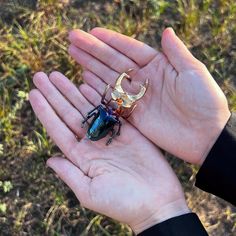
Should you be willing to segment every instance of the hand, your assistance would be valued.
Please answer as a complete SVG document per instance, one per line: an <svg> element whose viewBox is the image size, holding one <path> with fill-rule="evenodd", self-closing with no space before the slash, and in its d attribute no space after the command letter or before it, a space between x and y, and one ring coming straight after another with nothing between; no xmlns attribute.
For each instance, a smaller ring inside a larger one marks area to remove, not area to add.
<svg viewBox="0 0 236 236"><path fill-rule="evenodd" d="M106 84L113 85L119 73L126 71L131 68L135 68L132 74L131 86L135 86L147 78L149 79L149 88L144 98L139 102L137 107L129 121L144 135L154 143L169 152L191 163L202 164L211 148L220 134L230 115L226 98L204 65L194 57L192 55L171 28L166 29L162 36L162 45L163 53L159 52L145 44L128 37L106 29L99 28L95 28L89 34L80 30L75 30L70 33L69 37L71 44L69 48L69 52L73 58L84 67L84 71L83 76L89 87L93 87L97 92L101 94Z"/></svg>
<svg viewBox="0 0 236 236"><path fill-rule="evenodd" d="M122 121L121 135L113 140L112 144L107 147L105 138L96 142L92 142L84 137L86 131L81 128L81 122L86 114L95 106L99 104L101 97L95 90L85 85L80 85L80 91L65 77L56 71L48 77L43 73L37 73L34 77L34 83L37 88L31 91L29 97L32 106L37 116L51 137L68 159L60 157L52 157L46 162L74 192L83 206L123 222L129 224L134 231L138 233L161 221L189 212L185 202L184 195L179 182L173 171L157 147L147 139L135 128L126 121ZM74 135L81 139L79 143ZM83 91L84 96L79 92Z"/></svg>

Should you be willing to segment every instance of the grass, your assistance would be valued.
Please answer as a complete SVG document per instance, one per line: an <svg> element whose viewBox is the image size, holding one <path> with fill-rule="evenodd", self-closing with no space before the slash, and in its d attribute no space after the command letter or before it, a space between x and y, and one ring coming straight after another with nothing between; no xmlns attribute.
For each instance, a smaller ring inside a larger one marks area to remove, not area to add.
<svg viewBox="0 0 236 236"><path fill-rule="evenodd" d="M81 83L81 68L68 56L67 49L68 44L67 39L68 31L73 28L80 28L87 31L96 26L101 26L118 31L146 42L159 49L161 33L165 27L172 26L178 34L185 42L197 58L205 63L228 97L231 109L236 110L235 76L236 72L236 2L232 0L173 0L169 1L159 0L146 0L87 1L83 0L71 1L62 0L28 1L8 1L1 3L0 16L0 161L1 165L0 174L0 235L132 235L131 230L127 226L85 209L80 206L73 193L49 170L45 168L45 161L49 156L59 151L48 138L46 133L35 117L27 99L28 92L32 87L32 75L38 71L48 72L58 70L62 72L77 84ZM170 160L184 187L189 205L199 215L210 235L231 235L236 234L236 210L223 201L193 187L196 167L185 165L177 160Z"/></svg>

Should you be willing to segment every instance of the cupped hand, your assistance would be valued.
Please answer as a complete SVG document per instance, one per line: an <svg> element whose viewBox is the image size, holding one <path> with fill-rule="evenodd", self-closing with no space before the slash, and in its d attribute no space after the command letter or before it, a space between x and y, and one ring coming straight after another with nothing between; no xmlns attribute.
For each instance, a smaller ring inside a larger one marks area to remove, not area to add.
<svg viewBox="0 0 236 236"><path fill-rule="evenodd" d="M169 152L188 162L193 163L202 164L209 151L224 127L230 115L226 98L204 65L194 57L192 55L171 28L167 28L162 35L162 53L156 50L143 43L131 38L109 30L101 28L95 28L89 33L79 30L75 30L70 33L69 38L71 44L69 48L69 52L74 59L84 67L84 71L83 75L85 82L99 93L102 94L106 83L114 86L115 81L119 74L133 67L131 86L135 86L149 78L149 87L144 98L140 100L136 109L129 120L139 131L154 143Z"/></svg>
<svg viewBox="0 0 236 236"><path fill-rule="evenodd" d="M122 121L121 135L113 140L112 144L106 147L106 138L93 143L85 137L85 130L81 128L81 122L84 116L100 102L101 97L96 91L86 84L80 86L79 91L68 79L58 72L53 72L49 77L45 74L41 72L34 75L34 83L37 88L31 91L29 96L30 102L37 116L51 137L65 155L67 159L60 157L52 157L46 162L74 192L84 207L88 208L111 217L122 222L129 224L134 231L138 233L155 224L172 217L186 213L189 211L186 205L183 192L176 176L171 168L157 147L147 139L135 128L126 121ZM79 143L78 138L82 140Z"/></svg>

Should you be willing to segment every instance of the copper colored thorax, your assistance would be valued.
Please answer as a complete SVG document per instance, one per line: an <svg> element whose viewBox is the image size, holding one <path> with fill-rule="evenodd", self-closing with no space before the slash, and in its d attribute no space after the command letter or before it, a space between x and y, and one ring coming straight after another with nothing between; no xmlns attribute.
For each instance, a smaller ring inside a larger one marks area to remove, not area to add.
<svg viewBox="0 0 236 236"><path fill-rule="evenodd" d="M137 100L141 99L144 96L148 86L148 80L146 80L144 85L141 85L140 83L140 91L137 95L129 94L125 91L123 89L121 85L123 79L126 78L130 78L130 77L127 73L123 73L117 78L115 86L112 92L111 93L112 99L118 102L122 107L127 108L131 108Z"/></svg>

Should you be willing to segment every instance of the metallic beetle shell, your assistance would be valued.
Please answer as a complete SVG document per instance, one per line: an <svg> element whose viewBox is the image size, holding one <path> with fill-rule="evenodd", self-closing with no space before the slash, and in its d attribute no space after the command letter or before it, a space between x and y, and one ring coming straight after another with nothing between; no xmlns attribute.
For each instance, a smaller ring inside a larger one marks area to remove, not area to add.
<svg viewBox="0 0 236 236"><path fill-rule="evenodd" d="M95 108L88 112L86 118L82 122L82 128L86 121L89 125L86 135L88 139L92 141L96 141L102 139L110 133L111 134L109 138L106 143L106 145L109 145L115 137L120 135L120 131L122 124L119 118L121 117L127 119L131 114L134 110L137 104L134 104L145 95L148 85L148 80L146 80L144 84L140 84L140 90L138 94L130 94L122 88L121 83L124 78L130 78L129 72L133 69L129 69L126 74L125 72L120 74L117 79L114 87L111 93L111 97L106 102L106 95L111 85L107 85L101 98L101 104L95 107ZM92 122L89 124L88 120L93 117ZM117 126L117 128L114 127Z"/></svg>
<svg viewBox="0 0 236 236"><path fill-rule="evenodd" d="M130 108L134 105L136 101L140 99L145 95L148 85L148 78L145 82L144 85L140 84L140 90L138 94L129 94L125 91L123 89L121 85L122 80L125 78L130 78L130 76L126 73L122 73L117 79L115 85L115 86L111 94L113 100L121 99L123 102L122 106L125 108ZM131 71L130 69L129 71Z"/></svg>
<svg viewBox="0 0 236 236"><path fill-rule="evenodd" d="M104 107L99 107L97 115L95 116L90 124L86 135L90 140L95 141L99 140L103 138L113 129L114 125L118 122L116 118L110 114L109 113Z"/></svg>

